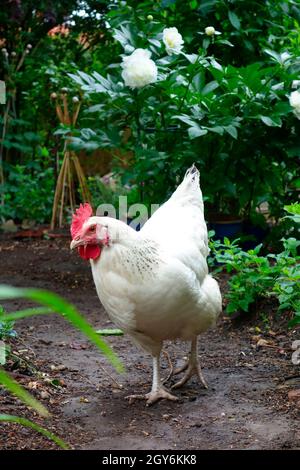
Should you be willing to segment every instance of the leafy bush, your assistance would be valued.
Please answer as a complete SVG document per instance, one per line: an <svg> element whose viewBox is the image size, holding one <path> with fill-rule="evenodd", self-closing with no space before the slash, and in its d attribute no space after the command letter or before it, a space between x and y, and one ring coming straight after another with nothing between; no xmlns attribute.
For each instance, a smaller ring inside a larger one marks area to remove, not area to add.
<svg viewBox="0 0 300 470"><path fill-rule="evenodd" d="M171 193L182 168L196 162L201 171L203 192L208 199L210 211L241 215L246 218L256 216L255 208L264 201L269 203L271 214L277 218L281 216L283 203L287 197L292 199L299 185L297 175L299 148L297 139L299 124L288 101L293 81L299 78L300 60L297 45L299 41L299 9L292 1L276 2L271 0L263 3L251 1L245 10L244 3L238 0L230 3L217 0L209 2L167 2L159 3L129 1L111 5L106 16L111 36L120 44L119 55L99 71L71 73L71 77L85 94L88 105L81 120L81 130L73 140L73 148L91 150L101 147L119 148L135 157L124 169L115 159L115 168L123 177L123 182L132 181L143 188L142 194L146 203L159 202ZM138 48L149 49L158 68L158 79L156 83L134 90L126 86L121 76L121 58L126 57ZM178 55L167 55L162 40L162 32L166 26L177 26L185 41L184 48ZM204 28L210 24L220 31L220 35L207 36Z"/></svg>
<svg viewBox="0 0 300 470"><path fill-rule="evenodd" d="M211 267L216 262L222 266L215 269L220 271L224 267L231 276L228 282L228 292L225 297L229 300L225 311L229 314L239 311L248 312L250 308L256 300L263 297L276 296L279 303L279 310L287 310L294 313L294 318L290 323L290 326L300 322L300 256L296 254L300 243L294 237L283 241L284 250L278 254L269 254L265 256L260 255L262 245L258 245L254 250L243 251L237 244L238 239L232 242L228 239L224 237L224 244L219 241L214 241L210 243L212 254L210 261Z"/></svg>
<svg viewBox="0 0 300 470"><path fill-rule="evenodd" d="M226 237L223 244L219 241L211 242L212 255L216 262L223 266L231 276L228 282L229 291L226 297L229 301L226 309L227 313L231 314L240 310L247 312L253 303L258 299L265 296L276 295L280 304L280 309L291 310L298 317L300 314L300 256L297 255L297 249L300 245L300 242L293 237L283 241L284 250L278 254L269 254L265 256L260 255L262 245L258 245L254 250L243 251L237 244L237 240L231 242Z"/></svg>
<svg viewBox="0 0 300 470"><path fill-rule="evenodd" d="M0 194L4 194L4 206L0 205L0 217L6 219L13 219L20 222L25 219L43 223L50 220L53 201L54 191L54 177L52 168L43 168L37 161L36 163L25 165L10 165L7 181L0 188Z"/></svg>

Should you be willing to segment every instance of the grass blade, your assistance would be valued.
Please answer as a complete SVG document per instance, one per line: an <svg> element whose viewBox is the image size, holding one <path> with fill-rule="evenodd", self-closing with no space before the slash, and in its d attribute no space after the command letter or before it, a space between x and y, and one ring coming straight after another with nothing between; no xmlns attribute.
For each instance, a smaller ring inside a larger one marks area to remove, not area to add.
<svg viewBox="0 0 300 470"><path fill-rule="evenodd" d="M37 400L13 379L0 367L0 382L4 387L21 400L27 405L36 410L40 415L45 417L49 416L48 410Z"/></svg>
<svg viewBox="0 0 300 470"><path fill-rule="evenodd" d="M0 315L0 320L3 321L14 321L23 318L41 314L49 314L54 313L52 309L45 307L35 307L37 308L32 308L21 310L16 312L12 312L8 314L7 313Z"/></svg>
<svg viewBox="0 0 300 470"><path fill-rule="evenodd" d="M38 432L54 442L60 447L65 450L69 450L70 449L69 445L57 436L51 432L44 428L29 420L25 418L12 415L0 414L0 421L5 422L17 423L23 426L28 427Z"/></svg>
<svg viewBox="0 0 300 470"><path fill-rule="evenodd" d="M71 323L85 334L88 339L98 347L105 355L116 369L119 372L123 372L124 368L120 360L107 343L103 340L101 338L87 321L80 314L76 308L58 295L45 290L28 288L17 288L0 284L0 299L6 299L25 298L36 302L47 307L51 311L61 314L68 319L70 323ZM38 311L36 308L35 314L46 314L45 310ZM14 318L9 315L1 316L1 317L9 320ZM28 310L25 316L30 316L30 312ZM14 313L17 315L18 311Z"/></svg>

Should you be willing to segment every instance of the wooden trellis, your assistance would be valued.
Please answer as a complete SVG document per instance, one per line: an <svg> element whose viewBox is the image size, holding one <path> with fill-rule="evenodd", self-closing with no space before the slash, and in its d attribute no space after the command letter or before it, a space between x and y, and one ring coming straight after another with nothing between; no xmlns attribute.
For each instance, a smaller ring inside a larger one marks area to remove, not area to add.
<svg viewBox="0 0 300 470"><path fill-rule="evenodd" d="M76 189L79 187L84 202L91 202L91 198L84 173L77 155L74 151L68 150L68 141L66 139L64 149L64 156L61 168L58 176L55 193L53 205L51 225L51 229L55 228L57 223L59 228L63 226L64 218L64 212L68 204L73 214L76 204ZM73 107L72 114L69 109L67 91L62 90L62 92L58 97L56 93L52 93L51 98L55 100L56 114L61 124L69 126L75 127L79 114L81 103L77 97L73 98Z"/></svg>

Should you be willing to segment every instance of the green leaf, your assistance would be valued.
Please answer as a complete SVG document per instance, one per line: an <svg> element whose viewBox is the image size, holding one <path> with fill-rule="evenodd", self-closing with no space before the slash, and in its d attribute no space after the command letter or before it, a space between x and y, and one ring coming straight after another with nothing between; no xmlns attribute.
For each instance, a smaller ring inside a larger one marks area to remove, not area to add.
<svg viewBox="0 0 300 470"><path fill-rule="evenodd" d="M183 54L187 59L189 62L193 64L196 63L197 60L199 56L196 54L187 54L183 53Z"/></svg>
<svg viewBox="0 0 300 470"><path fill-rule="evenodd" d="M161 42L159 40L151 38L150 39L149 37L148 42L156 47L160 48L161 46Z"/></svg>
<svg viewBox="0 0 300 470"><path fill-rule="evenodd" d="M0 367L0 382L4 387L21 400L27 405L37 411L40 415L45 417L49 416L49 413L45 407L37 400L22 387L13 379Z"/></svg>
<svg viewBox="0 0 300 470"><path fill-rule="evenodd" d="M232 125L231 125L224 127L225 131L233 137L233 138L237 139L238 135L238 133L236 127Z"/></svg>
<svg viewBox="0 0 300 470"><path fill-rule="evenodd" d="M97 81L100 85L102 85L104 89L109 90L111 89L111 85L109 81L97 72L95 70L92 75Z"/></svg>
<svg viewBox="0 0 300 470"><path fill-rule="evenodd" d="M222 126L213 126L215 127L211 127L207 128L209 127L206 128L211 132L212 132L222 135L224 134L224 127Z"/></svg>
<svg viewBox="0 0 300 470"><path fill-rule="evenodd" d="M178 119L183 122L193 127L193 126L197 126L197 123L191 119L188 115L182 114L184 115L177 115L173 116L173 118Z"/></svg>
<svg viewBox="0 0 300 470"><path fill-rule="evenodd" d="M222 65L213 58L211 58L210 61L211 65L213 68L218 70L222 72L223 70L223 69Z"/></svg>
<svg viewBox="0 0 300 470"><path fill-rule="evenodd" d="M69 445L57 436L51 432L44 428L29 420L25 418L12 415L2 414L0 414L0 421L5 422L9 422L19 424L26 427L33 429L33 430L38 432L54 442L61 448L66 450L70 449Z"/></svg>
<svg viewBox="0 0 300 470"><path fill-rule="evenodd" d="M274 59L275 59L276 62L281 63L281 58L280 54L279 54L276 52L269 49L265 49L264 52L270 56Z"/></svg>
<svg viewBox="0 0 300 470"><path fill-rule="evenodd" d="M292 214L299 215L300 215L300 203L298 202L297 202L290 205L286 205L284 206L284 210Z"/></svg>
<svg viewBox="0 0 300 470"><path fill-rule="evenodd" d="M126 45L132 46L132 50L134 50L134 40L130 30L125 26L121 24L120 29L114 29L113 33L113 37L125 48Z"/></svg>
<svg viewBox="0 0 300 470"><path fill-rule="evenodd" d="M10 314L4 314L1 316L1 320L8 321L14 321L23 318L41 314L49 314L54 313L53 310L46 307L38 307L36 308L31 308L9 313Z"/></svg>
<svg viewBox="0 0 300 470"><path fill-rule="evenodd" d="M203 129L198 126L193 126L195 127L190 127L188 130L188 134L191 140L192 139L205 135L208 131L205 129Z"/></svg>
<svg viewBox="0 0 300 470"><path fill-rule="evenodd" d="M105 355L119 372L123 372L124 368L116 354L112 350L99 336L89 323L82 317L74 306L66 301L61 297L49 291L38 289L15 288L10 286L0 285L0 299L5 299L26 298L45 306L57 313L58 313L66 317L68 321L85 334L85 336L99 348ZM14 319L7 315L1 316L1 319ZM46 312L42 310L38 314L43 314Z"/></svg>
<svg viewBox="0 0 300 470"><path fill-rule="evenodd" d="M261 115L260 118L265 125L272 127L281 127L282 123L281 119L278 117L274 117L272 118L268 116L265 116Z"/></svg>
<svg viewBox="0 0 300 470"><path fill-rule="evenodd" d="M290 328L291 328L299 324L300 324L300 312L296 312L294 318L290 321L288 325L289 327Z"/></svg>
<svg viewBox="0 0 300 470"><path fill-rule="evenodd" d="M231 47L235 47L234 46L230 41L222 39L218 39L216 42L219 44L222 44L227 45Z"/></svg>
<svg viewBox="0 0 300 470"><path fill-rule="evenodd" d="M226 313L230 314L229 315L237 311L238 309L236 305L234 303L230 302L227 306L226 309Z"/></svg>
<svg viewBox="0 0 300 470"><path fill-rule="evenodd" d="M122 330L118 329L98 329L100 330L96 330L96 333L102 336L120 336L124 335L124 332Z"/></svg>
<svg viewBox="0 0 300 470"><path fill-rule="evenodd" d="M232 11L228 11L228 17L230 22L235 29L239 30L241 26L240 20L236 14Z"/></svg>
<svg viewBox="0 0 300 470"><path fill-rule="evenodd" d="M206 95L211 92L215 90L215 89L219 87L219 85L217 81L213 80L205 85L201 91L202 96L203 95Z"/></svg>

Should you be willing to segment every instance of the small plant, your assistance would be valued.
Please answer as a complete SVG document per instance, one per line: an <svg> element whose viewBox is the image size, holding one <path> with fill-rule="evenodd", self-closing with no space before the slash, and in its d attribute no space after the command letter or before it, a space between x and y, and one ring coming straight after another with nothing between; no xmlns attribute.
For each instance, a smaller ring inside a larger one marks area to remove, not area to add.
<svg viewBox="0 0 300 470"><path fill-rule="evenodd" d="M254 250L243 251L237 244L238 240L231 241L224 237L224 243L217 241L210 242L212 257L209 265L218 264L215 271L220 271L225 267L228 273L232 274L228 283L229 289L226 297L228 300L226 311L229 314L239 311L248 312L256 300L263 297L274 296L278 299L280 311L287 310L294 312L294 317L290 324L290 326L300 323L300 257L297 253L297 249L300 243L296 238L282 239L284 250L278 254L269 254L265 256L260 255L262 245L258 245Z"/></svg>
<svg viewBox="0 0 300 470"><path fill-rule="evenodd" d="M35 164L21 165L5 165L9 174L4 184L0 186L0 197L3 196L5 204L0 206L0 218L5 219L13 219L19 222L26 220L35 221L38 223L44 223L51 218L51 206L53 199L53 192L54 180L52 168L46 168L41 164L35 161Z"/></svg>
<svg viewBox="0 0 300 470"><path fill-rule="evenodd" d="M14 327L14 322L10 321L0 321L0 340L4 340L9 338L13 338L17 336L17 334L13 327ZM0 317L5 314L3 307L0 306Z"/></svg>
<svg viewBox="0 0 300 470"><path fill-rule="evenodd" d="M289 216L288 214L285 218L288 218L292 220L297 224L300 224L300 203L298 202L294 203L293 204L284 206L285 211L288 212Z"/></svg>
<svg viewBox="0 0 300 470"><path fill-rule="evenodd" d="M5 365L7 360L7 357L10 353L10 345L6 343L6 339L14 338L18 335L17 334L13 327L14 327L14 322L6 320L7 321L0 321L0 365ZM0 305L0 317L5 314L4 308Z"/></svg>

